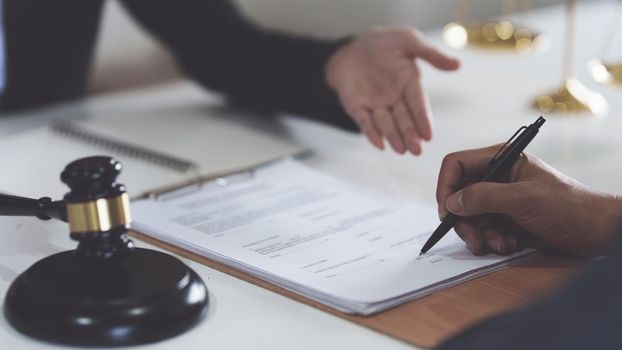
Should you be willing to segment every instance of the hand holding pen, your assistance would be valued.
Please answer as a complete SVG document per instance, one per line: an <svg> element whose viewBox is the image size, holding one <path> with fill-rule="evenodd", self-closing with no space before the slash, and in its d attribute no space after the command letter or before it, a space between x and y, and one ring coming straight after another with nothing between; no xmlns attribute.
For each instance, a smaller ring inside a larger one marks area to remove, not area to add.
<svg viewBox="0 0 622 350"><path fill-rule="evenodd" d="M527 127L523 126L492 156L485 166L486 170L478 181L485 183L492 181L496 181L503 173L509 171L514 163L533 139L538 133L540 128L546 120L540 116L534 123ZM439 227L433 233L421 250L421 254L425 254L430 249L448 232L460 221L460 216L455 213L450 212L445 215ZM463 197L458 197L458 200L463 200ZM441 177L439 177L439 186L441 181ZM511 242L516 244L518 247L518 242ZM476 177L476 174L471 175Z"/></svg>
<svg viewBox="0 0 622 350"><path fill-rule="evenodd" d="M622 223L622 197L594 190L564 175L532 155L524 153L494 182L472 182L487 171L490 160L501 146L495 146L458 152L448 155L444 160L440 171L437 190L437 200L441 217L451 214L461 218L454 229L474 254L481 255L491 252L498 254L511 254L527 246L540 247L544 245L559 251L578 256L591 256L600 254L615 238Z"/></svg>

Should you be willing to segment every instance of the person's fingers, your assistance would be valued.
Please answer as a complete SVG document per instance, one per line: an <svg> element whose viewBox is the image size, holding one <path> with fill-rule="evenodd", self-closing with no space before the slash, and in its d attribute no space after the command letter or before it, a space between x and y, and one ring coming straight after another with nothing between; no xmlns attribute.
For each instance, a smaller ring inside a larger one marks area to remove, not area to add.
<svg viewBox="0 0 622 350"><path fill-rule="evenodd" d="M469 217L487 214L503 214L513 218L519 217L524 213L532 203L529 197L529 193L521 183L506 183L480 182L469 186L449 196L446 201L447 210L452 213L459 216Z"/></svg>
<svg viewBox="0 0 622 350"><path fill-rule="evenodd" d="M439 209L439 216L442 218L447 214L446 201L448 197L463 187L469 178L477 178L485 172L489 164L491 157L498 151L499 146L493 146L491 147L464 151L452 153L444 157L439 174L438 179L436 195L437 202Z"/></svg>
<svg viewBox="0 0 622 350"><path fill-rule="evenodd" d="M421 48L420 52L417 56L430 63L436 68L443 70L450 71L457 70L460 66L460 61L456 58L448 55L438 49L437 48L426 43L425 47Z"/></svg>
<svg viewBox="0 0 622 350"><path fill-rule="evenodd" d="M404 101L400 99L392 108L392 112L400 132L401 132L407 148L412 154L417 155L421 154L421 139L414 125L413 121Z"/></svg>
<svg viewBox="0 0 622 350"><path fill-rule="evenodd" d="M361 130L367 137L372 144L380 150L384 150L384 144L383 139L380 133L372 119L370 112L364 109L354 111L354 119L357 123Z"/></svg>
<svg viewBox="0 0 622 350"><path fill-rule="evenodd" d="M511 234L507 234L508 241L509 241L512 252L517 252L522 250L523 248L520 243L519 239L516 235L509 233Z"/></svg>
<svg viewBox="0 0 622 350"><path fill-rule="evenodd" d="M484 255L488 253L488 251L486 243L485 238L480 229L472 223L464 221L459 221L454 228L454 229L458 235L465 243L468 249L475 255Z"/></svg>
<svg viewBox="0 0 622 350"><path fill-rule="evenodd" d="M512 238L516 243L517 247L516 251L520 251L526 247L529 247L539 249L543 248L547 245L545 243L534 236L530 234L524 230L518 225L513 221L506 217L498 219L504 223L500 223L503 227L504 232L508 233L508 237Z"/></svg>
<svg viewBox="0 0 622 350"><path fill-rule="evenodd" d="M506 230L506 227L500 222L506 220L498 220L493 216L478 217L463 219L455 227L456 232L465 243L470 251L475 255L483 255L492 252L496 254L503 255L511 254L522 249L518 243L517 236L511 232Z"/></svg>
<svg viewBox="0 0 622 350"><path fill-rule="evenodd" d="M397 129L393 116L389 112L387 108L376 108L373 112L373 120L375 124L378 128L382 134L389 142L392 147L397 153L402 154L404 153L406 149L401 134Z"/></svg>
<svg viewBox="0 0 622 350"><path fill-rule="evenodd" d="M497 254L502 255L506 255L513 252L512 245L508 238L508 236L497 229L498 228L491 227L489 228L482 229L486 244L489 250Z"/></svg>
<svg viewBox="0 0 622 350"><path fill-rule="evenodd" d="M350 99L339 96L341 103L345 110L360 128L361 132L363 132L371 143L380 150L384 150L384 144L382 136L379 131L374 122L370 110L359 105L352 99Z"/></svg>
<svg viewBox="0 0 622 350"><path fill-rule="evenodd" d="M518 234L520 234L520 228L512 221L502 215L487 215L480 218L476 218L472 219L477 221L477 226L483 233L486 240L486 243L490 250L498 254L504 255L513 253L521 249L518 238Z"/></svg>
<svg viewBox="0 0 622 350"><path fill-rule="evenodd" d="M430 141L432 137L432 119L429 101L418 76L415 76L409 84L406 86L405 97L410 113L413 117L414 124L420 136L426 141Z"/></svg>
<svg viewBox="0 0 622 350"><path fill-rule="evenodd" d="M443 52L427 41L421 33L413 29L409 34L406 39L408 42L409 53L414 56L419 57L433 65L435 67L442 70L457 70L460 66L460 61L456 58L449 55Z"/></svg>
<svg viewBox="0 0 622 350"><path fill-rule="evenodd" d="M491 227L497 227L506 237L509 243L510 253L514 253L523 249L522 238L528 234L514 222L514 221L507 217L502 215L496 215L491 217L491 219L494 223L491 224Z"/></svg>

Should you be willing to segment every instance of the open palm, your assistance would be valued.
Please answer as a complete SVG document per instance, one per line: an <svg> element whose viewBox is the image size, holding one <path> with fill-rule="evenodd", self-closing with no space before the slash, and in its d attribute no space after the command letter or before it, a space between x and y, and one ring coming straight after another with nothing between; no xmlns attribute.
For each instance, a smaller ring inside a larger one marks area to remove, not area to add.
<svg viewBox="0 0 622 350"><path fill-rule="evenodd" d="M346 111L356 122L372 143L380 149L384 149L384 138L388 141L395 151L402 154L408 151L416 155L422 153L421 142L432 139L432 119L428 99L421 85L420 72L415 59L420 58L443 70L456 70L459 66L459 61L444 54L429 44L417 30L412 28L377 28L359 36L334 54L327 64L327 82L337 93Z"/></svg>

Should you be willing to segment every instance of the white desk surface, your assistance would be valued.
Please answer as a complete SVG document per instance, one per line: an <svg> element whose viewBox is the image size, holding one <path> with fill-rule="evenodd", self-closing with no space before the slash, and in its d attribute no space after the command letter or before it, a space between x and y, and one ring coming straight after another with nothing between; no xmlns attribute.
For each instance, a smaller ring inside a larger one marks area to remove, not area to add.
<svg viewBox="0 0 622 350"><path fill-rule="evenodd" d="M423 72L425 84L430 95L436 122L435 140L425 146L424 155L418 158L376 151L361 137L295 118L285 117L278 124L282 134L315 151L306 161L315 168L385 191L403 199L419 199L433 203L437 174L443 155L451 151L503 142L521 125L533 122L539 114L529 107L532 98L557 86L561 81L561 61L563 9L558 6L527 14L522 21L550 35L553 44L546 53L527 56L469 51L453 52L462 59L463 66L457 74L439 73L424 65ZM150 348L279 349L353 348L360 349L405 349L411 346L198 264L187 261L204 279L210 291L211 304L208 318L192 331L176 338L149 346ZM579 7L576 74L585 85L604 94L610 105L610 112L605 118L545 116L549 120L528 150L570 175L591 186L622 194L622 184L615 175L622 175L622 162L618 159L622 146L622 101L619 88L595 84L588 76L584 63L598 55L606 28L616 9L615 1L581 3ZM194 107L198 104L208 104L209 98L193 84L181 83L135 92L98 97L79 105L59 107L50 110L0 120L0 137L58 118L101 117L111 113L127 113L148 106L152 108L187 101ZM63 224L22 219L5 218L0 221L2 236L0 250L0 294L4 295L11 281L36 260L55 252L74 248ZM0 317L0 343L4 349L42 349L56 347L21 336ZM440 32L430 32L429 37L440 45ZM183 109L170 111L183 114ZM15 149L10 156L20 155ZM138 246L149 246L139 241Z"/></svg>

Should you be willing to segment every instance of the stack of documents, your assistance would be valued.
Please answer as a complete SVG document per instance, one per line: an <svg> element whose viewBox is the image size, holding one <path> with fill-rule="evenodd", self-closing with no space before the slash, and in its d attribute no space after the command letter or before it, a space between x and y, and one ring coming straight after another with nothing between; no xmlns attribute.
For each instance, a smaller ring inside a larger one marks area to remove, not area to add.
<svg viewBox="0 0 622 350"><path fill-rule="evenodd" d="M252 275L345 313L369 314L383 310L500 268L509 261L527 253L504 257L495 256L473 257L455 234L449 234L425 256L418 256L421 247L438 223L435 206L418 203L402 203L382 194L315 171L295 160L282 160L261 167L252 172L242 173L215 181L170 192L155 198L133 201L134 229L140 232Z"/></svg>

